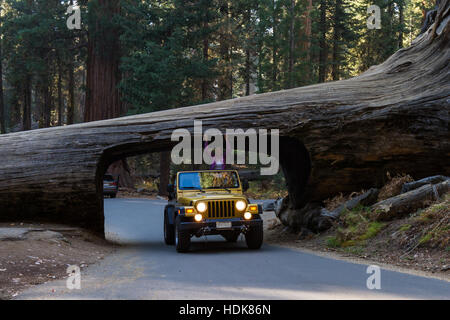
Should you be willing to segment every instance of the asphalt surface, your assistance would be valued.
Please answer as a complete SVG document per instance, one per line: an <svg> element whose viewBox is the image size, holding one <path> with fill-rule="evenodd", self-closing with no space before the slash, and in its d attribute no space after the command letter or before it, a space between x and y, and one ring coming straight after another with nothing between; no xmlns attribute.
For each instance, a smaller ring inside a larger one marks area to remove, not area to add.
<svg viewBox="0 0 450 320"><path fill-rule="evenodd" d="M166 246L163 241L163 209L166 201L158 200L132 199L105 199L105 226L108 238L123 244L116 252L97 264L82 271L80 291L67 289L65 280L52 281L29 289L16 298L21 299L398 299L450 299L450 282L381 269L381 289L367 289L366 282L368 277L367 266L319 256L295 250L264 244L259 251L248 250L242 237L237 244L228 244L219 236L194 239L191 252L183 254L177 253L173 246Z"/></svg>

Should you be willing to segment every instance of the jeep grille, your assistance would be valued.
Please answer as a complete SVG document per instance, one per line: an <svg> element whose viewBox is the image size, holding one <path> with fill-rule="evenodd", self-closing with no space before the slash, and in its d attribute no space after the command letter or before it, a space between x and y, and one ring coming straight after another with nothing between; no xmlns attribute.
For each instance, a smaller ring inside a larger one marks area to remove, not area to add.
<svg viewBox="0 0 450 320"><path fill-rule="evenodd" d="M228 218L235 217L235 201L233 200L216 200L214 201L208 201L208 218Z"/></svg>

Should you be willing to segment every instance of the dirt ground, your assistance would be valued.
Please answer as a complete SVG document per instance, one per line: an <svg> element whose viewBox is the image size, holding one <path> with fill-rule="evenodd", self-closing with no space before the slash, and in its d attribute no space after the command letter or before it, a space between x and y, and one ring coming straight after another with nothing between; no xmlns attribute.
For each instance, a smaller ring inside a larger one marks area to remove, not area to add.
<svg viewBox="0 0 450 320"><path fill-rule="evenodd" d="M327 240L336 234L336 229L332 228L320 234L311 234L305 235L300 232L296 233L289 232L285 226L281 225L278 219L274 219L268 223L265 235L265 241L270 244L299 249L322 255L358 263L377 264L388 269L407 272L434 277L450 281L450 253L447 249L417 247L410 252L406 251L403 247L394 245L392 239L399 227L405 224L406 219L397 220L389 225L375 237L366 242L364 246L355 246L344 248L332 248L327 244Z"/></svg>
<svg viewBox="0 0 450 320"><path fill-rule="evenodd" d="M115 247L104 240L81 229L56 225L32 224L0 224L0 227L36 228L54 231L63 235L63 238L58 238L35 240L28 239L24 240L4 240L0 241L0 299L9 299L14 297L21 291L30 286L44 283L52 280L65 278L69 275L66 273L68 265L77 265L82 269L101 260L108 254L114 251Z"/></svg>

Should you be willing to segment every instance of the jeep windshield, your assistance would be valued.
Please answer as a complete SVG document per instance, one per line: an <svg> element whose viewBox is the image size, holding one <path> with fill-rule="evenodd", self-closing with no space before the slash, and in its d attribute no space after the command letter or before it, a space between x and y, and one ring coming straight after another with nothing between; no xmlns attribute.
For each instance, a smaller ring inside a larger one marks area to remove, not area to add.
<svg viewBox="0 0 450 320"><path fill-rule="evenodd" d="M193 190L216 189L239 188L239 180L236 172L230 171L209 171L207 172L184 172L179 174L178 181L180 190Z"/></svg>

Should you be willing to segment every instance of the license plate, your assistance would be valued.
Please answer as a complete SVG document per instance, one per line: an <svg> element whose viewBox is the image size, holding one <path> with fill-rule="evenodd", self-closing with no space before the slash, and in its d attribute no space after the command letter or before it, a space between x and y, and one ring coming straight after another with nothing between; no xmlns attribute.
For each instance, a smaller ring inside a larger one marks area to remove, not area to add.
<svg viewBox="0 0 450 320"><path fill-rule="evenodd" d="M216 228L219 229L228 229L232 227L232 223L230 222L216 222Z"/></svg>

